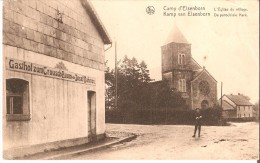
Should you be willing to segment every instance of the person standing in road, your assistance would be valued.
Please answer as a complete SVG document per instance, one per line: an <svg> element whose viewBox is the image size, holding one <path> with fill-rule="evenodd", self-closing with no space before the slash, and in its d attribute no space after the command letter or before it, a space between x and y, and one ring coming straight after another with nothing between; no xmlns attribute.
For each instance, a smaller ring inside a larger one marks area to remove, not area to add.
<svg viewBox="0 0 260 163"><path fill-rule="evenodd" d="M201 122L202 116L200 112L200 109L198 108L196 108L195 119L196 122L195 123L194 135L191 137L195 137L196 135L197 129L198 131L198 137L200 137L201 127Z"/></svg>

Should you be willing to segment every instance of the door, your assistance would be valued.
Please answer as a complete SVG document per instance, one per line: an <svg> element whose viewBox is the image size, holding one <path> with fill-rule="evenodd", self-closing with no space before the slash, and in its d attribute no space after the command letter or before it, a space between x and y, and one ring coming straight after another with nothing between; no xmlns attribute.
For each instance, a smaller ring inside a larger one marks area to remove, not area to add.
<svg viewBox="0 0 260 163"><path fill-rule="evenodd" d="M88 91L88 136L90 139L90 141L92 141L96 134L96 93L93 91Z"/></svg>

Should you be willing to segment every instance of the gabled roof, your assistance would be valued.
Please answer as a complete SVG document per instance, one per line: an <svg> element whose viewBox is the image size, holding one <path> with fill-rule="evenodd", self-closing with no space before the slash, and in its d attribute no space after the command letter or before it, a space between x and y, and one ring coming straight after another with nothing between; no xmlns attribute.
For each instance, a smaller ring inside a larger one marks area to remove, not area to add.
<svg viewBox="0 0 260 163"><path fill-rule="evenodd" d="M237 108L235 108L226 101L224 100L222 100L222 106L223 110L234 110ZM220 100L219 103L220 104L221 104Z"/></svg>
<svg viewBox="0 0 260 163"><path fill-rule="evenodd" d="M248 99L246 99L246 97L242 95L235 95L229 94L231 95L223 95L227 97L237 105L250 106L254 104L250 103Z"/></svg>
<svg viewBox="0 0 260 163"><path fill-rule="evenodd" d="M213 79L213 80L217 82L217 81L205 68L204 66L203 69L201 69L194 71L195 73L191 82L192 82L201 76L203 73L204 72Z"/></svg>
<svg viewBox="0 0 260 163"><path fill-rule="evenodd" d="M81 2L83 6L86 10L90 17L92 22L95 26L103 40L104 44L111 44L112 42L103 24L98 16L98 15L93 6L89 0L81 0Z"/></svg>
<svg viewBox="0 0 260 163"><path fill-rule="evenodd" d="M175 23L174 24L174 25L169 35L168 36L168 37L165 42L165 45L173 42L178 43L188 43L188 42L184 36Z"/></svg>

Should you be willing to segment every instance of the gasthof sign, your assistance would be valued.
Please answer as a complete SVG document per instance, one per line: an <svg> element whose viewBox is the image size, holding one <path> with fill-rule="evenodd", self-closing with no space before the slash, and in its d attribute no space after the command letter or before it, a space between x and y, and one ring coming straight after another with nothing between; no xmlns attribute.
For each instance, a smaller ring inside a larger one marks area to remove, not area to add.
<svg viewBox="0 0 260 163"><path fill-rule="evenodd" d="M94 84L95 86L95 79L87 76L78 74L64 70L59 69L55 68L45 67L47 66L40 65L33 63L19 60L10 58L6 58L6 68L9 70L22 72L32 74L44 76L54 78L76 82L84 84Z"/></svg>

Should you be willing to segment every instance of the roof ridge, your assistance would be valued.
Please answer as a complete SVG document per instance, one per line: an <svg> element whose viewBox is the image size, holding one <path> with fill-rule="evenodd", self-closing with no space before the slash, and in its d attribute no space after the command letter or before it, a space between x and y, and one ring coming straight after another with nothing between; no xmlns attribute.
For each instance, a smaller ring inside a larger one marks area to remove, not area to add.
<svg viewBox="0 0 260 163"><path fill-rule="evenodd" d="M237 105L254 105L249 101L251 100L248 100L245 96L241 95L235 95L232 94L228 95L224 95ZM237 97L239 98L236 98Z"/></svg>

